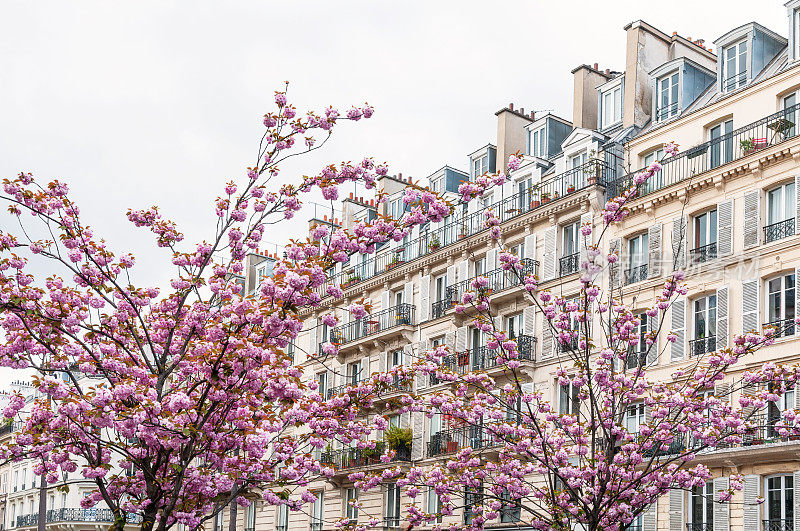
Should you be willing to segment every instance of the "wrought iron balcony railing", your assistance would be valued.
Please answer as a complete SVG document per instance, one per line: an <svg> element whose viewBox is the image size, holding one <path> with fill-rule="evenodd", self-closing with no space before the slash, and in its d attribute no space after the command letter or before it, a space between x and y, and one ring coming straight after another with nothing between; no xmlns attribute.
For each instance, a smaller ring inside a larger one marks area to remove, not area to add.
<svg viewBox="0 0 800 531"><path fill-rule="evenodd" d="M667 119L678 114L679 110L678 102L675 103L664 105L656 109L656 117L658 121L662 121Z"/></svg>
<svg viewBox="0 0 800 531"><path fill-rule="evenodd" d="M320 461L323 465L331 466L336 470L343 470L368 466L378 465L382 463L380 458L385 450L385 442L378 442L375 449L346 448L322 453ZM397 450L391 462L408 462L412 459L410 449L401 449Z"/></svg>
<svg viewBox="0 0 800 531"><path fill-rule="evenodd" d="M60 509L51 509L46 511L46 522L50 523L59 522L101 522L105 523L114 521L114 517L113 512L109 509L85 508L62 508ZM17 527L23 527L34 526L38 524L38 513L17 516L16 521ZM142 516L134 513L126 513L126 521L129 523L140 523L142 520Z"/></svg>
<svg viewBox="0 0 800 531"><path fill-rule="evenodd" d="M690 250L690 258L692 264L700 264L715 259L717 256L717 243L715 242Z"/></svg>
<svg viewBox="0 0 800 531"><path fill-rule="evenodd" d="M791 336L795 334L795 323L794 318L787 318L789 319L777 320L762 324L764 328L772 328L775 332L773 337L780 337Z"/></svg>
<svg viewBox="0 0 800 531"><path fill-rule="evenodd" d="M694 177L719 166L745 157L760 150L783 143L797 135L797 112L800 108L800 103L772 114L719 137L690 148L664 160L660 171L645 183L638 185L638 194L642 196ZM642 169L609 181L606 185L606 195L608 199L618 196L625 190L634 185L634 178Z"/></svg>
<svg viewBox="0 0 800 531"><path fill-rule="evenodd" d="M767 243L788 237L795 234L795 218L794 217L781 221L764 226L764 241Z"/></svg>
<svg viewBox="0 0 800 531"><path fill-rule="evenodd" d="M383 525L384 529L392 528L396 528L400 527L401 520L400 516L384 516L383 521Z"/></svg>
<svg viewBox="0 0 800 531"><path fill-rule="evenodd" d="M489 349L485 345L477 348L459 352L442 358L441 366L460 375L475 371L492 369L505 364L500 360L500 349ZM518 359L522 361L535 361L535 346L538 338L528 335L520 335L515 338L517 345ZM431 385L436 385L443 382L433 374L429 377Z"/></svg>
<svg viewBox="0 0 800 531"><path fill-rule="evenodd" d="M538 261L526 258L520 260L523 269L511 271L506 271L501 268L497 268L484 274L476 276L466 279L446 288L446 300L451 302L451 307L461 301L464 293L468 291L474 291L473 284L474 280L479 277L487 278L487 285L485 289L487 296L524 283L524 279L530 275L538 274Z"/></svg>
<svg viewBox="0 0 800 531"><path fill-rule="evenodd" d="M430 319L436 319L444 316L448 309L452 308L455 304L448 298L436 301L432 304L431 315Z"/></svg>
<svg viewBox="0 0 800 531"><path fill-rule="evenodd" d="M561 277L566 276L577 272L579 264L579 253L575 253L573 254L567 255L559 259L559 273Z"/></svg>
<svg viewBox="0 0 800 531"><path fill-rule="evenodd" d="M697 338L689 341L689 352L690 356L700 356L707 353L713 352L716 348L716 336L705 336L707 337Z"/></svg>
<svg viewBox="0 0 800 531"><path fill-rule="evenodd" d="M713 523L709 522L690 522L686 524L687 531L713 531Z"/></svg>
<svg viewBox="0 0 800 531"><path fill-rule="evenodd" d="M763 521L764 531L794 531L794 519L765 519Z"/></svg>
<svg viewBox="0 0 800 531"><path fill-rule="evenodd" d="M627 269L625 272L625 281L626 285L631 284L642 281L647 279L648 271L648 264L643 264Z"/></svg>
<svg viewBox="0 0 800 531"><path fill-rule="evenodd" d="M564 352L577 351L579 344L577 337L572 337L566 342L557 341L557 347L559 352Z"/></svg>
<svg viewBox="0 0 800 531"><path fill-rule="evenodd" d="M352 378L348 378L349 381L345 384L334 387L328 389L326 393L326 398L329 399L337 395L344 394L348 388L357 386L362 382L369 380L366 378L356 379Z"/></svg>
<svg viewBox="0 0 800 531"><path fill-rule="evenodd" d="M598 159L591 159L582 165L555 176L536 185L532 188L512 195L474 213L461 215L456 213L457 219L436 229L425 228L421 231L420 236L394 250L383 250L353 266L344 266L342 272L329 276L326 282L318 288L318 294L323 298L328 296L327 291L328 286L350 287L401 265L422 257L488 229L485 223L485 211L490 210L502 223L542 207L552 201L595 185L604 185L615 177L613 167Z"/></svg>
<svg viewBox="0 0 800 531"><path fill-rule="evenodd" d="M322 346L326 341L339 345L344 345L398 326L415 325L415 305L403 303L364 317L353 322L330 329L328 338L323 338L323 342L319 344L319 354L323 354Z"/></svg>
<svg viewBox="0 0 800 531"><path fill-rule="evenodd" d="M441 431L431 436L427 445L427 450L426 455L430 458L458 452L461 448L484 449L495 445L495 439L486 426L465 426Z"/></svg>

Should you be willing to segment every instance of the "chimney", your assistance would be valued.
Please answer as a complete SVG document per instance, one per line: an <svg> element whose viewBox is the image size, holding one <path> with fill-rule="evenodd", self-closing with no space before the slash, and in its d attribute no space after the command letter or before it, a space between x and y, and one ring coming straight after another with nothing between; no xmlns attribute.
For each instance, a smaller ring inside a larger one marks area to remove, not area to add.
<svg viewBox="0 0 800 531"><path fill-rule="evenodd" d="M574 86L573 91L573 126L577 128L584 128L595 129L597 126L598 108L598 99L596 87L607 81L607 77L599 71L597 63L595 63L592 68L587 65L582 65L572 70Z"/></svg>
<svg viewBox="0 0 800 531"><path fill-rule="evenodd" d="M525 112L523 107L521 107L519 112L521 113L519 114L525 115Z"/></svg>
<svg viewBox="0 0 800 531"><path fill-rule="evenodd" d="M514 109L514 105L513 103L509 103L508 107L512 112Z"/></svg>
<svg viewBox="0 0 800 531"><path fill-rule="evenodd" d="M599 68L598 63L595 62L593 65L593 69L596 71L599 71Z"/></svg>

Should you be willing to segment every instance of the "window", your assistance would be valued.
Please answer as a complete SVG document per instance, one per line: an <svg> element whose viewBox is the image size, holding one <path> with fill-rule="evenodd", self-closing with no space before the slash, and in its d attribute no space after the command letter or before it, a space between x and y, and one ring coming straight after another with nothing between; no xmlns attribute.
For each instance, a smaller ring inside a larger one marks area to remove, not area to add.
<svg viewBox="0 0 800 531"><path fill-rule="evenodd" d="M401 197L396 199L390 200L389 205L389 213L391 218L395 220L399 220L404 213L404 205Z"/></svg>
<svg viewBox="0 0 800 531"><path fill-rule="evenodd" d="M480 176L489 171L488 162L488 154L486 154L477 158L473 159L472 164L472 170L473 172L472 177L476 177Z"/></svg>
<svg viewBox="0 0 800 531"><path fill-rule="evenodd" d="M345 490L345 496L344 500L345 504L345 517L348 518L351 523L354 523L358 521L358 509L354 507L353 503L358 501L358 491L355 487L350 487Z"/></svg>
<svg viewBox="0 0 800 531"><path fill-rule="evenodd" d="M400 489L395 482L387 485L386 490L386 509L384 521L384 527L398 527L400 524Z"/></svg>
<svg viewBox="0 0 800 531"><path fill-rule="evenodd" d="M16 525L16 504L12 504L11 507L10 516L11 514L10 523L10 527L15 527Z"/></svg>
<svg viewBox="0 0 800 531"><path fill-rule="evenodd" d="M645 167L647 167L651 164L656 161L661 161L664 157L664 152L663 148L659 148L652 151L643 157L643 162Z"/></svg>
<svg viewBox="0 0 800 531"><path fill-rule="evenodd" d="M770 438L778 437L780 435L775 426L782 418L784 412L795 407L795 387L785 391L776 402L768 402L767 407L767 437ZM777 392L777 386L774 386Z"/></svg>
<svg viewBox="0 0 800 531"><path fill-rule="evenodd" d="M444 177L439 177L441 178L436 178L431 180L431 191L435 193L440 194L444 191Z"/></svg>
<svg viewBox="0 0 800 531"><path fill-rule="evenodd" d="M327 375L326 371L321 373L317 374L318 389L319 393L323 398L327 397L328 384L327 379Z"/></svg>
<svg viewBox="0 0 800 531"><path fill-rule="evenodd" d="M690 251L693 264L698 264L716 258L717 254L717 210L711 210L695 217L693 226L694 230L694 248Z"/></svg>
<svg viewBox="0 0 800 531"><path fill-rule="evenodd" d="M355 385L360 381L362 376L361 373L362 372L361 361L351 363L347 365L347 378L351 385Z"/></svg>
<svg viewBox="0 0 800 531"><path fill-rule="evenodd" d="M295 359L295 345L294 340L290 340L288 344L287 343L286 352L288 356L289 356L292 363L294 363Z"/></svg>
<svg viewBox="0 0 800 531"><path fill-rule="evenodd" d="M579 396L578 398L579 389L571 383L564 385L559 385L559 414L566 414L577 415L579 411Z"/></svg>
<svg viewBox="0 0 800 531"><path fill-rule="evenodd" d="M22 469L21 484L21 490L26 490L26 481L27 469Z"/></svg>
<svg viewBox="0 0 800 531"><path fill-rule="evenodd" d="M528 177L517 182L518 198L518 207L521 212L527 211L529 206L533 200L538 198L534 196L534 187L532 178Z"/></svg>
<svg viewBox="0 0 800 531"><path fill-rule="evenodd" d="M62 493L61 500L61 508L65 508L66 506L66 493Z"/></svg>
<svg viewBox="0 0 800 531"><path fill-rule="evenodd" d="M791 124L783 137L786 138L795 136L797 131L796 127L798 115L797 110L797 93L793 93L783 98L784 118L790 122Z"/></svg>
<svg viewBox="0 0 800 531"><path fill-rule="evenodd" d="M578 268L579 244L579 239L580 223L577 221L562 227L562 257L559 264L560 275L563 276L577 272Z"/></svg>
<svg viewBox="0 0 800 531"><path fill-rule="evenodd" d="M775 529L789 529L793 528L794 518L793 476L789 475L781 475L767 478L766 483L766 511L767 521L764 528L768 531Z"/></svg>
<svg viewBox="0 0 800 531"><path fill-rule="evenodd" d="M19 483L19 470L15 470L14 473L14 486L13 490L15 493L18 489Z"/></svg>
<svg viewBox="0 0 800 531"><path fill-rule="evenodd" d="M779 337L786 335L794 335L794 320L796 312L795 305L795 274L788 274L767 280L767 314L769 320L767 324L776 328L776 335Z"/></svg>
<svg viewBox="0 0 800 531"><path fill-rule="evenodd" d="M648 348L646 338L649 331L648 328L648 317L646 313L641 313L636 316L639 320L639 324L636 330L636 332L639 337L638 343L629 351L626 360L626 365L627 369L634 369L643 366L645 362L644 354L646 353Z"/></svg>
<svg viewBox="0 0 800 531"><path fill-rule="evenodd" d="M404 361L403 350L399 349L391 352L390 357L390 368L398 367L403 365Z"/></svg>
<svg viewBox="0 0 800 531"><path fill-rule="evenodd" d="M256 512L257 502L253 501L247 508L246 515L246 530L250 531L254 531L255 529Z"/></svg>
<svg viewBox="0 0 800 531"><path fill-rule="evenodd" d="M217 531L223 531L224 514L224 510L220 509L218 513L215 516L215 527ZM287 531L288 527L281 528L278 524L278 531Z"/></svg>
<svg viewBox="0 0 800 531"><path fill-rule="evenodd" d="M646 279L648 274L648 233L644 232L628 240L628 268L625 275L627 284L638 282Z"/></svg>
<svg viewBox="0 0 800 531"><path fill-rule="evenodd" d="M396 307L400 307L403 303L404 302L403 297L403 289L398 289L393 295L394 302Z"/></svg>
<svg viewBox="0 0 800 531"><path fill-rule="evenodd" d="M621 84L601 94L601 114L602 118L601 123L601 130L622 121L622 88Z"/></svg>
<svg viewBox="0 0 800 531"><path fill-rule="evenodd" d="M470 524L476 514L473 509L474 506L482 503L482 486L475 488L465 488L465 494L464 498L465 502L464 511L464 524Z"/></svg>
<svg viewBox="0 0 800 531"><path fill-rule="evenodd" d="M494 197L493 193L487 193L482 197L482 201L481 205L484 210L491 207L493 205L494 201Z"/></svg>
<svg viewBox="0 0 800 531"><path fill-rule="evenodd" d="M524 314L520 313L512 316L506 317L506 330L509 338L514 339L523 334L523 315Z"/></svg>
<svg viewBox="0 0 800 531"><path fill-rule="evenodd" d="M500 521L504 523L520 522L521 508L518 500L512 498L508 489L504 489L501 494L500 499L501 503L500 512Z"/></svg>
<svg viewBox="0 0 800 531"><path fill-rule="evenodd" d="M733 159L733 135L731 134L733 129L733 120L728 120L713 127L709 130L710 142L710 166L713 168L729 162Z"/></svg>
<svg viewBox="0 0 800 531"><path fill-rule="evenodd" d="M587 160L587 154L588 153L584 152L580 154L572 157L571 156L570 163L571 168L576 169L581 167L586 164Z"/></svg>
<svg viewBox="0 0 800 531"><path fill-rule="evenodd" d="M436 515L436 523L441 523L442 519L441 511L442 507L441 501L438 495L433 487L429 487L427 497L427 512L431 515Z"/></svg>
<svg viewBox="0 0 800 531"><path fill-rule="evenodd" d="M716 347L716 295L711 295L693 300L692 309L693 340L690 343L690 355L697 356L713 351Z"/></svg>
<svg viewBox="0 0 800 531"><path fill-rule="evenodd" d="M734 90L746 84L747 80L747 41L743 40L724 49L722 56L723 62L723 91Z"/></svg>
<svg viewBox="0 0 800 531"><path fill-rule="evenodd" d="M689 529L699 531L713 529L713 512L714 498L713 481L708 481L705 486L696 486L692 488L690 496Z"/></svg>
<svg viewBox="0 0 800 531"><path fill-rule="evenodd" d="M528 136L528 153L530 155L542 158L546 158L546 144L545 129L541 128L534 131L529 131Z"/></svg>
<svg viewBox="0 0 800 531"><path fill-rule="evenodd" d="M792 181L768 191L766 195L767 211L767 224L765 227L765 243L767 243L793 235L795 232L795 213L796 207L795 186Z"/></svg>
<svg viewBox="0 0 800 531"><path fill-rule="evenodd" d="M481 276L487 274L486 265L486 258L485 256L474 261L474 276Z"/></svg>
<svg viewBox="0 0 800 531"><path fill-rule="evenodd" d="M399 428L400 426L400 415L398 414L393 414L395 415L390 415L387 420L388 420L388 427L391 428Z"/></svg>
<svg viewBox="0 0 800 531"><path fill-rule="evenodd" d="M324 508L324 491L319 491L315 500L312 506L311 517L311 531L322 531L323 526Z"/></svg>
<svg viewBox="0 0 800 531"><path fill-rule="evenodd" d="M675 72L657 80L657 99L656 118L660 121L669 118L678 114L679 106L678 100L679 90L679 73Z"/></svg>
<svg viewBox="0 0 800 531"><path fill-rule="evenodd" d="M625 429L631 434L638 434L641 426L642 426L646 423L645 414L645 407L644 403L639 403L630 405L626 408L623 421Z"/></svg>
<svg viewBox="0 0 800 531"><path fill-rule="evenodd" d="M434 283L434 300L439 301L445 300L447 298L446 296L447 280L446 275L441 275L436 277Z"/></svg>

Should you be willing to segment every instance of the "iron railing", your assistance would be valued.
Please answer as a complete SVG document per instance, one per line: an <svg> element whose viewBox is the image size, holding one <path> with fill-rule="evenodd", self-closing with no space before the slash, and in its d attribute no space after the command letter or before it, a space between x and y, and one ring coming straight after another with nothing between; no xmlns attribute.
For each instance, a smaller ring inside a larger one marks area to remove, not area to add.
<svg viewBox="0 0 800 531"><path fill-rule="evenodd" d="M431 319L436 319L444 316L448 309L452 308L454 304L449 298L446 298L441 300L436 301L432 304L431 313Z"/></svg>
<svg viewBox="0 0 800 531"><path fill-rule="evenodd" d="M343 470L368 466L378 465L382 463L380 458L385 450L385 442L377 442L375 449L348 448L324 452L321 456L320 462L324 465L332 466L336 470ZM407 448L399 448L391 460L393 462L409 462L411 459L411 451Z"/></svg>
<svg viewBox="0 0 800 531"><path fill-rule="evenodd" d="M712 352L716 349L716 336L706 336L708 337L697 338L689 341L689 350L690 356L698 356Z"/></svg>
<svg viewBox="0 0 800 531"><path fill-rule="evenodd" d="M723 80L723 86L725 87L725 91L733 90L745 84L747 80L747 70L743 71L728 77Z"/></svg>
<svg viewBox="0 0 800 531"><path fill-rule="evenodd" d="M395 528L400 527L400 523L401 519L399 516L384 516L383 521L383 528Z"/></svg>
<svg viewBox="0 0 800 531"><path fill-rule="evenodd" d="M114 521L114 517L113 512L109 509L85 508L62 508L60 509L51 509L46 511L46 522L50 523L57 522L101 522L105 523ZM38 524L38 513L32 513L32 514L17 516L16 521L17 527L34 526ZM126 513L126 522L131 523L140 523L142 520L142 516L134 513Z"/></svg>
<svg viewBox="0 0 800 531"><path fill-rule="evenodd" d="M577 351L579 345L578 338L573 336L568 341L564 342L560 340L557 341L558 348L559 352L564 352Z"/></svg>
<svg viewBox="0 0 800 531"><path fill-rule="evenodd" d="M687 531L713 531L713 522L690 522L686 524Z"/></svg>
<svg viewBox="0 0 800 531"><path fill-rule="evenodd" d="M579 263L579 253L575 253L559 258L559 273L561 277L566 276L577 272Z"/></svg>
<svg viewBox="0 0 800 531"><path fill-rule="evenodd" d="M724 164L740 159L760 150L782 143L797 135L796 118L800 103L767 116L724 135L688 149L664 160L661 170L645 183L638 185L638 192L640 196L648 194L703 173ZM606 194L609 199L617 196L627 189L634 185L634 176L642 170L638 170L608 182L606 186Z"/></svg>
<svg viewBox="0 0 800 531"><path fill-rule="evenodd" d="M401 265L422 257L487 229L485 212L489 210L502 222L518 217L543 206L551 201L595 185L604 185L614 178L614 168L600 159L591 159L581 166L567 170L528 189L512 195L476 212L468 214L457 211L455 220L440 227L423 229L417 238L403 243L399 248L392 250L381 250L375 255L351 266L344 265L341 272L329 276L326 282L317 289L320 296L326 298L328 286L350 287Z"/></svg>
<svg viewBox="0 0 800 531"><path fill-rule="evenodd" d="M674 116L678 114L679 107L677 102L659 107L656 110L656 116L658 121L662 121Z"/></svg>
<svg viewBox="0 0 800 531"><path fill-rule="evenodd" d="M484 449L495 445L495 439L489 431L486 426L479 425L477 426L466 426L444 430L432 435L427 445L427 451L426 455L430 458L458 452L461 448Z"/></svg>
<svg viewBox="0 0 800 531"><path fill-rule="evenodd" d="M441 367L448 369L460 375L475 371L492 369L505 364L500 359L500 349L491 349L485 346L459 352L454 355L445 356L442 360ZM515 338L517 344L518 360L525 361L535 361L535 346L538 338L528 335L520 335ZM432 373L430 380L433 386L442 381Z"/></svg>
<svg viewBox="0 0 800 531"><path fill-rule="evenodd" d="M764 531L794 531L794 519L765 519L763 521Z"/></svg>
<svg viewBox="0 0 800 531"><path fill-rule="evenodd" d="M347 378L350 380L348 383L327 389L326 398L329 399L337 395L344 394L348 388L356 386L365 381L369 380L369 378L363 378L359 379Z"/></svg>
<svg viewBox="0 0 800 531"><path fill-rule="evenodd" d="M777 320L762 324L764 328L773 328L775 332L773 337L782 337L795 335L795 322L793 318L787 318L789 319Z"/></svg>
<svg viewBox="0 0 800 531"><path fill-rule="evenodd" d="M715 259L717 256L717 243L713 242L703 246L690 250L690 259L692 264L700 264Z"/></svg>
<svg viewBox="0 0 800 531"><path fill-rule="evenodd" d="M313 531L322 531L323 529L323 523L320 521L312 521L310 524L310 530Z"/></svg>
<svg viewBox="0 0 800 531"><path fill-rule="evenodd" d="M642 281L647 279L648 271L648 264L642 264L625 270L625 281L626 285L631 284Z"/></svg>
<svg viewBox="0 0 800 531"><path fill-rule="evenodd" d="M474 280L479 277L486 278L488 283L485 289L485 294L490 295L524 283L524 279L528 276L538 273L538 261L526 258L520 260L523 269L506 271L501 268L497 268L484 274L476 276L466 279L446 288L446 300L450 301L451 305L458 304L462 299L463 294L468 291L474 291L473 284Z"/></svg>
<svg viewBox="0 0 800 531"><path fill-rule="evenodd" d="M369 314L356 321L330 329L328 338L324 338L319 347L319 353L322 354L322 346L326 341L339 345L344 345L398 326L415 325L415 306L407 303L403 303L372 314Z"/></svg>
<svg viewBox="0 0 800 531"><path fill-rule="evenodd" d="M764 226L764 241L767 243L788 237L795 234L795 218L794 217L781 221Z"/></svg>

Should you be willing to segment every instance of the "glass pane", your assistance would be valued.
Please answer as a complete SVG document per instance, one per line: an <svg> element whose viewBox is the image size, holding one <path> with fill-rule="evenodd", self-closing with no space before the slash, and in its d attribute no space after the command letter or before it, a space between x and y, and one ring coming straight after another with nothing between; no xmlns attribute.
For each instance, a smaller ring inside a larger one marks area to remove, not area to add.
<svg viewBox="0 0 800 531"><path fill-rule="evenodd" d="M796 211L795 183L789 183L783 187L784 193L784 203L785 207L783 213L783 220L787 220L795 217Z"/></svg>
<svg viewBox="0 0 800 531"><path fill-rule="evenodd" d="M709 213L708 227L709 231L709 235L708 242L709 244L717 242L717 212L718 211L714 210Z"/></svg>
<svg viewBox="0 0 800 531"><path fill-rule="evenodd" d="M782 221L781 204L781 188L768 191L767 198L767 202L768 218L767 223L770 224L776 223Z"/></svg>

